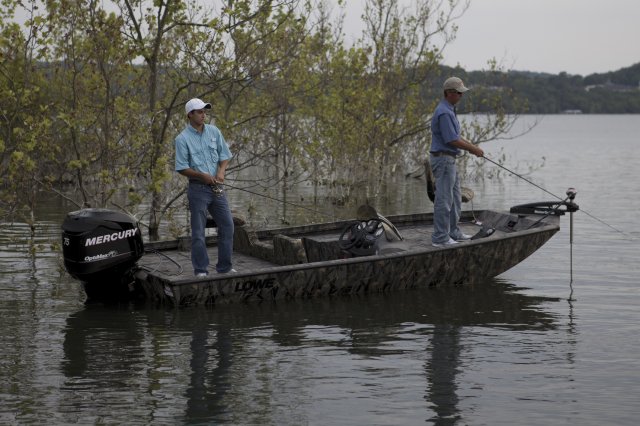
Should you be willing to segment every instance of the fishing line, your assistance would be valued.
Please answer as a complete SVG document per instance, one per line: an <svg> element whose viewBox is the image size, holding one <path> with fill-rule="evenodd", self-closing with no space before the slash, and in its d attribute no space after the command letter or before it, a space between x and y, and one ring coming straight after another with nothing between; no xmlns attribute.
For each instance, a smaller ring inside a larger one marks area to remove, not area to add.
<svg viewBox="0 0 640 426"><path fill-rule="evenodd" d="M159 256L161 256L173 263L178 268L178 272L174 274L164 274L170 276L180 276L183 272L183 267L176 261L170 257L163 253L157 250L153 249L145 249L144 251L147 253L153 253ZM145 266L141 266L140 269L143 269L150 273L155 272L159 267L150 268Z"/></svg>
<svg viewBox="0 0 640 426"><path fill-rule="evenodd" d="M566 201L542 187L527 179L521 175L509 169L485 156L481 158L483 158L488 161L514 175L520 178L534 186L549 194L562 201ZM608 227L617 232L627 237L631 237L630 235L624 232L609 224L603 220L597 217L582 208L578 210L584 213L593 219Z"/></svg>
<svg viewBox="0 0 640 426"><path fill-rule="evenodd" d="M483 158L488 161L496 165L510 173L520 178L534 186L549 194L562 201L563 199L560 197L552 193L544 188L525 178L521 175L512 171L500 164L496 162L485 156L481 158Z"/></svg>
<svg viewBox="0 0 640 426"><path fill-rule="evenodd" d="M261 194L247 189L238 187L226 183L222 184L228 188L235 189L249 193L254 195L259 196L275 201L286 204L318 214L335 220L340 218L334 215L329 214L313 209L294 203L279 199L265 194Z"/></svg>
<svg viewBox="0 0 640 426"><path fill-rule="evenodd" d="M568 197L561 201L563 202L557 203L556 207L551 210L547 213L543 215L535 222L526 229L530 229L534 227L544 220L544 219L553 214L558 214L556 213L560 211L560 209L568 200L572 199L572 196L576 196L574 192L572 195L568 195Z"/></svg>
<svg viewBox="0 0 640 426"><path fill-rule="evenodd" d="M534 186L538 188L560 200L560 201L554 209L542 217L532 225L528 229L539 223L553 212L559 212L561 205L567 205L568 199L572 202L576 194L575 188L570 188L567 192L567 198L563 199L520 175L512 171L498 163L486 157L482 157L490 162L502 168L508 172L524 180ZM569 257L570 259L570 291L569 300L573 300L573 285L572 287L573 279L573 210L570 210L570 241L569 245L570 251Z"/></svg>

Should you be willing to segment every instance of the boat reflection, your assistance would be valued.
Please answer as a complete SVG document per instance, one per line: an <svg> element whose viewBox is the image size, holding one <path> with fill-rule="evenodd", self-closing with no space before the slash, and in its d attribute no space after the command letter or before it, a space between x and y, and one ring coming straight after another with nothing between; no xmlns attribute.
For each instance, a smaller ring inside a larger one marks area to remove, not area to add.
<svg viewBox="0 0 640 426"><path fill-rule="evenodd" d="M310 360L300 355L309 350L338 353L330 356L349 356L352 364L371 358L384 360L402 351L395 344L406 338L411 328L419 330L415 340L424 354L424 418L436 424L453 424L459 415L459 398L456 377L461 369L461 331L469 327L496 327L509 330L544 330L557 328L557 319L543 309L543 303L558 300L523 295L512 284L496 279L470 287L446 288L349 297L243 305L228 305L172 310L124 307L88 306L68 317L64 343L65 358L62 369L69 382L67 388L73 391L73 384L82 383L82 392L89 386L99 391L118 392L133 384L146 396L138 398L136 408L151 419L169 415L173 421L196 422L257 421L252 415L257 412L266 423L293 421L277 409L281 398L298 399L290 404L302 407L311 403L313 382L300 378L318 376L320 367L297 359ZM294 422L309 422L314 417L305 418L305 409L298 409Z"/></svg>

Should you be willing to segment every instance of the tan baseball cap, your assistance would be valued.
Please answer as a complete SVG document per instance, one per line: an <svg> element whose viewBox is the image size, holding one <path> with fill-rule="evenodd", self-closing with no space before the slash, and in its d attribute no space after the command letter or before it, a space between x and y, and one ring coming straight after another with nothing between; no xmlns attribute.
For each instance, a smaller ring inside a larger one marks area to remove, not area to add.
<svg viewBox="0 0 640 426"><path fill-rule="evenodd" d="M445 91L448 90L455 90L462 93L467 91L470 90L466 87L465 87L463 82L460 78L456 77L449 77L444 83L443 88Z"/></svg>

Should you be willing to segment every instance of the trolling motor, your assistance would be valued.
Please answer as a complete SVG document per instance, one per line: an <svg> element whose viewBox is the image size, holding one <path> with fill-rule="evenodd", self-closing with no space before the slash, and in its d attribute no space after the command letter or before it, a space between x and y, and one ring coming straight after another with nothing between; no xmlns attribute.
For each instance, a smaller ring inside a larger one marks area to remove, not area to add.
<svg viewBox="0 0 640 426"><path fill-rule="evenodd" d="M571 186L566 192L566 198L559 202L547 202L531 203L515 206L510 209L510 213L523 214L528 214L555 215L559 216L564 215L567 211L570 215L570 263L571 283L573 280L573 248L573 213L579 210L579 206L574 201L577 194L577 190Z"/></svg>
<svg viewBox="0 0 640 426"><path fill-rule="evenodd" d="M577 194L577 190L573 187L569 187L566 192L567 198L565 201L570 200L567 206L567 210L570 214L570 238L571 244L573 241L573 213L580 208L573 202Z"/></svg>
<svg viewBox="0 0 640 426"><path fill-rule="evenodd" d="M576 188L571 187L566 190L567 197L563 200L558 202L557 201L539 202L530 203L513 206L510 210L511 213L520 214L531 214L554 215L561 216L568 212L571 214L579 210L579 206L573 202L577 194Z"/></svg>
<svg viewBox="0 0 640 426"><path fill-rule="evenodd" d="M573 281L573 214L578 208L573 202L577 193L575 188L569 187L566 193L567 197L570 201L577 208L574 210L570 210L570 270L571 284ZM571 292L573 292L573 288L571 286ZM569 299L572 299L572 295L570 295Z"/></svg>

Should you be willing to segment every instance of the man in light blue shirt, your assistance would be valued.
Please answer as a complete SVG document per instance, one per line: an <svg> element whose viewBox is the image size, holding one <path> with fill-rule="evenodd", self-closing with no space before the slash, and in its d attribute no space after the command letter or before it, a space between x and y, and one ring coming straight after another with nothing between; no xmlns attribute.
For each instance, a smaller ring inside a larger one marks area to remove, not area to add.
<svg viewBox="0 0 640 426"><path fill-rule="evenodd" d="M216 126L205 124L206 116L205 109L211 109L211 104L195 98L186 103L185 109L189 122L185 128L175 139L175 170L190 180L187 193L191 215L191 256L194 273L197 277L207 277L209 261L205 238L207 211L211 214L217 226L218 242L218 257L216 268L217 273L236 272L232 268L232 260L234 225L232 215L222 185L224 181L226 169L232 155L222 134Z"/></svg>
<svg viewBox="0 0 640 426"><path fill-rule="evenodd" d="M458 226L462 205L460 185L456 167L455 160L461 149L468 151L479 157L485 156L483 150L462 137L460 133L460 125L454 110L455 105L461 100L463 93L470 89L465 87L462 80L456 77L450 77L443 85L444 97L437 106L432 117L431 125L432 141L430 151L430 160L435 182L434 217L434 231L432 235L432 246L441 247L452 245L471 238L470 236L462 233Z"/></svg>

